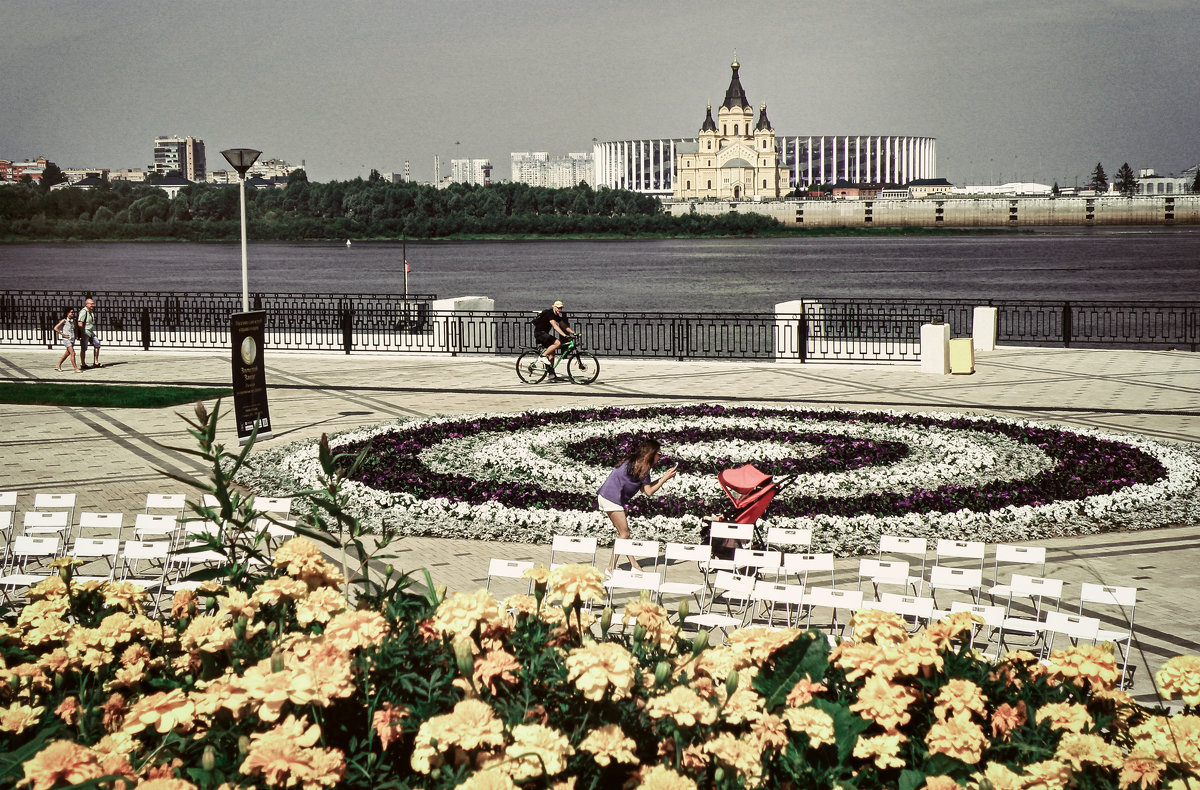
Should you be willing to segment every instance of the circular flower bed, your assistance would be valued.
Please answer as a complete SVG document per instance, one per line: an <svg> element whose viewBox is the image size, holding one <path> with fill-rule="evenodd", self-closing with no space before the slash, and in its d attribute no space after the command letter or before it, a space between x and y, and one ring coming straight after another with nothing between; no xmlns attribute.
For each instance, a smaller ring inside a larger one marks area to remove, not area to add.
<svg viewBox="0 0 1200 790"><path fill-rule="evenodd" d="M728 512L731 508L715 477L719 470L748 463L789 481L766 512L768 524L811 527L815 549L852 553L875 546L880 532L1003 541L1122 528L1146 528L1197 517L1200 455L1194 447L1173 446L1145 438L1005 418L899 412L740 407L697 405L576 409L405 421L352 431L334 438L335 452L367 453L351 487L360 514L369 524L406 534L543 542L556 533L612 535L608 520L596 510L595 491L639 436L652 435L664 442L664 466L679 463L681 472L653 498L637 497L629 506L635 536L663 540L696 541L703 516ZM316 444L308 443L258 453L244 484L268 494L309 487L316 483Z"/></svg>

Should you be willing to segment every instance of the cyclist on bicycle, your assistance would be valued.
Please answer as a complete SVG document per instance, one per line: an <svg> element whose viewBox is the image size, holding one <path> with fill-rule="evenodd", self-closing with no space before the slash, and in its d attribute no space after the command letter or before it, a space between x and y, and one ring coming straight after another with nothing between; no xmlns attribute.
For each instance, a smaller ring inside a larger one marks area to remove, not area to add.
<svg viewBox="0 0 1200 790"><path fill-rule="evenodd" d="M564 337L576 334L570 326L568 317L563 311L564 303L559 300L553 303L552 307L544 310L537 315L533 320L534 333L536 342L544 349L538 358L548 369L552 365L556 351L560 348ZM551 370L551 378L557 381L559 377Z"/></svg>

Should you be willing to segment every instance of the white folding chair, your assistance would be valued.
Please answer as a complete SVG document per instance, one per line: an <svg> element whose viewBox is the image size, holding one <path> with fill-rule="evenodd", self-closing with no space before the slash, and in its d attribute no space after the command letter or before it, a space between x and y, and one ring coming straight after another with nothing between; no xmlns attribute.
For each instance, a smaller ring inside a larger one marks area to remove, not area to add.
<svg viewBox="0 0 1200 790"><path fill-rule="evenodd" d="M1057 611L1046 612L1043 628L1045 635L1044 655L1049 656L1054 649L1054 643L1058 636L1065 636L1074 646L1086 641L1095 644L1098 638L1100 622L1098 618Z"/></svg>
<svg viewBox="0 0 1200 790"><path fill-rule="evenodd" d="M95 532L112 532L114 537L121 539L124 520L124 514L117 512L100 512L84 511L80 513L78 534L80 538L85 537L85 529L87 532L86 537L93 537Z"/></svg>
<svg viewBox="0 0 1200 790"><path fill-rule="evenodd" d="M834 572L834 553L828 553L800 553L796 554L784 553L781 569L784 576L789 577L794 576L798 584L806 587L810 585L814 573L829 573L828 587L836 587Z"/></svg>
<svg viewBox="0 0 1200 790"><path fill-rule="evenodd" d="M910 632L914 632L932 621L934 615L935 603L932 597L928 597L886 592L882 592L877 602L867 602L864 607L882 610L900 615L911 622Z"/></svg>
<svg viewBox="0 0 1200 790"><path fill-rule="evenodd" d="M261 512L286 518L290 515L293 499L289 497L255 497L254 503L257 510Z"/></svg>
<svg viewBox="0 0 1200 790"><path fill-rule="evenodd" d="M16 507L18 492L16 491L0 491L0 511L15 511Z"/></svg>
<svg viewBox="0 0 1200 790"><path fill-rule="evenodd" d="M765 544L768 549L774 548L785 552L810 548L812 536L812 530L808 528L789 528L774 526L768 526Z"/></svg>
<svg viewBox="0 0 1200 790"><path fill-rule="evenodd" d="M1017 646L1034 650L1044 646L1045 615L1049 612L1060 610L1064 581L1060 579L1028 576L1013 573L1008 584L1009 590L1004 621L998 639L998 644L1001 651L1008 643L1008 638L1012 633L1025 637L1025 642L1018 642ZM1014 600L1025 599L1028 603L1018 603L1032 609L1032 617L1014 616Z"/></svg>
<svg viewBox="0 0 1200 790"><path fill-rule="evenodd" d="M172 540L146 540L134 539L126 541L123 545L116 576L117 580L130 582L141 587L155 599L155 615L161 605L161 594L164 589L170 564Z"/></svg>
<svg viewBox="0 0 1200 790"><path fill-rule="evenodd" d="M0 491L0 531L5 531L5 543L6 551L8 545L11 541L11 530L16 518L17 491Z"/></svg>
<svg viewBox="0 0 1200 790"><path fill-rule="evenodd" d="M254 527L256 531L266 535L268 547L272 548L296 536L295 527L298 521L291 519L273 519L262 517L255 520Z"/></svg>
<svg viewBox="0 0 1200 790"><path fill-rule="evenodd" d="M74 513L76 502L76 495L72 493L61 494L59 493L36 493L34 500L34 510L40 511L45 510L64 510L69 512L69 519L73 520Z"/></svg>
<svg viewBox="0 0 1200 790"><path fill-rule="evenodd" d="M142 513L135 516L134 531L135 538L142 541L154 538L174 537L179 527L179 518L173 515L158 515Z"/></svg>
<svg viewBox="0 0 1200 790"><path fill-rule="evenodd" d="M864 596L861 590L848 590L820 587L810 587L804 596L803 603L806 618L805 623L806 628L812 627L812 613L814 609L830 609L830 617L828 629L831 638L841 635L845 627L838 618L838 610L853 612L863 607Z"/></svg>
<svg viewBox="0 0 1200 790"><path fill-rule="evenodd" d="M935 599L939 590L965 593L971 597L972 602L976 602L978 598L978 592L982 584L982 570L976 567L968 568L960 568L937 565L931 566L928 585L930 597Z"/></svg>
<svg viewBox="0 0 1200 790"><path fill-rule="evenodd" d="M491 558L489 562L487 580L485 589L490 591L490 586L493 579L517 579L523 581L525 588L524 592L528 594L532 589L532 580L524 577L524 572L534 567L534 563L530 561L510 560L499 558Z"/></svg>
<svg viewBox="0 0 1200 790"><path fill-rule="evenodd" d="M1098 641L1111 642L1116 646L1121 664L1121 685L1132 684L1132 677L1128 677L1130 652L1135 618L1137 591L1136 587L1104 585L1086 582L1081 584L1079 614L1084 614L1086 605L1093 612L1098 605L1118 610L1125 628L1121 629L1112 629L1101 626L1096 637Z"/></svg>
<svg viewBox="0 0 1200 790"><path fill-rule="evenodd" d="M693 596L702 611L704 604L704 594L707 588L703 581L697 582L668 581L668 572L672 563L694 563L703 580L706 565L711 557L711 546L704 544L689 544L669 542L665 544L662 574L663 580L659 589L660 603L666 595Z"/></svg>
<svg viewBox="0 0 1200 790"><path fill-rule="evenodd" d="M753 539L754 525L731 522L712 521L709 525L709 545L712 549L712 555L708 563L707 571L723 571L732 572L737 568L732 556L733 552L736 548L749 546ZM722 558L722 554L727 555L730 559Z"/></svg>
<svg viewBox="0 0 1200 790"><path fill-rule="evenodd" d="M23 516L22 534L28 536L37 536L58 535L64 542L70 538L70 529L69 512L64 510L57 511L27 511Z"/></svg>
<svg viewBox="0 0 1200 790"><path fill-rule="evenodd" d="M881 585L899 586L903 591L907 591L911 584L910 567L908 561L896 560L883 560L868 558L862 558L859 562L859 590L862 591L864 582L869 582L872 587L872 592L875 598L879 597Z"/></svg>
<svg viewBox="0 0 1200 790"><path fill-rule="evenodd" d="M0 530L4 535L4 543L3 556L7 561L7 555L9 544L10 546L13 530L13 523L14 511L0 511Z"/></svg>
<svg viewBox="0 0 1200 790"><path fill-rule="evenodd" d="M556 554L567 554L588 555L588 560L584 564L595 565L597 550L597 541L596 537L561 535L555 535L552 539L550 559L550 568L553 569L565 563L561 561L556 562Z"/></svg>
<svg viewBox="0 0 1200 790"><path fill-rule="evenodd" d="M619 557L624 556L639 560L646 559L653 559L653 566L650 570L658 573L659 558L662 550L660 542L651 540L642 540L618 538L614 540L613 553Z"/></svg>
<svg viewBox="0 0 1200 790"><path fill-rule="evenodd" d="M608 606L612 604L614 592L618 591L649 592L653 597L657 597L661 583L661 574L651 571L622 570L617 568L603 584L607 591Z"/></svg>
<svg viewBox="0 0 1200 790"><path fill-rule="evenodd" d="M712 594L709 598L705 610L698 614L689 617L686 622L691 626L719 630L723 633L723 641L727 636L729 629L741 627L745 623L750 607L750 601L756 580L753 576L743 576L724 571L717 571L714 578ZM711 611L717 600L725 605L725 614ZM735 606L739 614L734 614Z"/></svg>
<svg viewBox="0 0 1200 790"><path fill-rule="evenodd" d="M878 550L877 559L884 560L885 556L892 559L901 558L909 564L911 570L908 582L912 587L914 594L921 595L924 582L925 567L928 560L928 540L924 538L884 534L880 536Z"/></svg>
<svg viewBox="0 0 1200 790"><path fill-rule="evenodd" d="M784 627L793 627L798 624L804 601L804 587L800 585L777 583L759 579L754 586L752 593L753 604L751 621L765 615L767 626L775 628L775 610L778 605L784 606Z"/></svg>
<svg viewBox="0 0 1200 790"><path fill-rule="evenodd" d="M966 567L977 567L983 575L986 551L986 543L982 541L951 540L938 538L935 542L934 565L947 565L946 560L955 560L955 565L962 565ZM971 563L959 562L963 560L971 560Z"/></svg>
<svg viewBox="0 0 1200 790"><path fill-rule="evenodd" d="M184 589L195 589L205 582L186 578L191 574L204 568L214 568L224 565L228 558L220 552L207 548L208 544L200 541L194 541L177 548L167 557L167 567L164 579L169 577L176 578L175 582L166 585L165 589L169 592L174 593Z"/></svg>
<svg viewBox="0 0 1200 790"><path fill-rule="evenodd" d="M974 647L977 640L983 638L985 649L997 638L1002 627L1005 614L1005 608L1001 606L989 605L964 601L952 601L950 607L949 613L964 611L975 615L980 618L983 622L972 629L970 641L971 646ZM939 619L939 613L935 612L935 618Z"/></svg>
<svg viewBox="0 0 1200 790"><path fill-rule="evenodd" d="M753 575L757 577L763 574L773 574L777 579L782 563L782 554L777 551L765 551L740 548L734 550L734 565L737 572L743 575Z"/></svg>
<svg viewBox="0 0 1200 790"><path fill-rule="evenodd" d="M1009 580L1001 581L1001 566L1011 569L1017 566L1026 566L1033 572L1025 574L1034 577L1045 577L1046 553L1045 547L1016 544L997 544L994 549L993 572L989 594L994 604L998 598L1007 598L1011 591Z"/></svg>
<svg viewBox="0 0 1200 790"><path fill-rule="evenodd" d="M118 537L102 538L84 537L80 536L76 538L71 547L64 553L75 559L85 561L85 567L103 562L107 572L103 574L91 573L73 575L72 579L77 582L96 581L109 581L114 578L119 553L120 541Z"/></svg>
<svg viewBox="0 0 1200 790"><path fill-rule="evenodd" d="M153 510L165 510L181 519L185 516L186 494L179 493L173 494L150 493L146 498L145 513L149 513Z"/></svg>
<svg viewBox="0 0 1200 790"><path fill-rule="evenodd" d="M11 602L16 596L12 594L17 590L26 589L50 577L55 570L46 564L58 555L61 543L60 536L28 536L22 535L14 538L10 548L10 563L6 573L0 577L0 592L6 602Z"/></svg>

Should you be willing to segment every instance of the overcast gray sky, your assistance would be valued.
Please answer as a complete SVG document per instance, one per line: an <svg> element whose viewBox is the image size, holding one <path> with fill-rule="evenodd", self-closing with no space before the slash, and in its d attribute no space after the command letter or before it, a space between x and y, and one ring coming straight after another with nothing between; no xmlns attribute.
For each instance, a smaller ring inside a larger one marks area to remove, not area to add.
<svg viewBox="0 0 1200 790"><path fill-rule="evenodd" d="M224 167L220 149L247 146L306 167L314 181L401 170L407 158L417 180L432 178L434 154L444 158L488 157L507 179L510 151L590 152L592 140L695 136L708 102L720 105L735 49L748 98L755 107L764 102L777 134L899 134L937 137L939 174L959 184L1019 180L1085 182L1098 160L1113 175L1122 162L1174 173L1200 162L1200 113L1194 65L1200 40L1200 3L1195 0L876 0L762 0L753 3L665 0L655 2L430 0L426 2L54 0L0 0L0 159L47 157L64 167L148 167L157 134L191 135L205 140L210 170Z"/></svg>

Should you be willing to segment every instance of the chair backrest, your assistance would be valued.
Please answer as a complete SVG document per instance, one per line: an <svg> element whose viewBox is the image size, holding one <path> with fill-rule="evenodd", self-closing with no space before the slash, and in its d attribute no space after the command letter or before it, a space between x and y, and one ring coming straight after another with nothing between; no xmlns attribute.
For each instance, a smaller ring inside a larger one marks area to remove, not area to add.
<svg viewBox="0 0 1200 790"><path fill-rule="evenodd" d="M781 566L782 558L781 553L777 551L765 551L737 548L734 553L734 564L736 568L745 569L753 568L761 572L778 572Z"/></svg>
<svg viewBox="0 0 1200 790"><path fill-rule="evenodd" d="M273 538L280 538L287 539L295 536L296 533L294 528L297 524L297 520L287 519L273 519L262 517L255 520L254 527L257 532L265 532L268 537Z"/></svg>
<svg viewBox="0 0 1200 790"><path fill-rule="evenodd" d="M900 584L907 587L910 567L908 562L899 560L883 560L868 558L861 558L859 564L859 578L860 588L863 581L870 581L876 584Z"/></svg>
<svg viewBox="0 0 1200 790"><path fill-rule="evenodd" d="M127 540L124 545L122 555L125 560L166 560L170 553L171 541Z"/></svg>
<svg viewBox="0 0 1200 790"><path fill-rule="evenodd" d="M710 544L716 540L752 540L753 536L754 525L731 522L712 521L710 525Z"/></svg>
<svg viewBox="0 0 1200 790"><path fill-rule="evenodd" d="M500 558L490 558L488 572L488 581L489 585L492 578L522 578L525 571L534 567L534 563L530 561L508 560Z"/></svg>
<svg viewBox="0 0 1200 790"><path fill-rule="evenodd" d="M699 564L705 562L711 558L712 547L707 544L691 544L667 542L664 551L665 562L695 562Z"/></svg>
<svg viewBox="0 0 1200 790"><path fill-rule="evenodd" d="M989 628L999 628L1004 622L1005 608L1001 606L980 604L966 601L953 601L950 605L950 613L963 611L972 613L980 617Z"/></svg>
<svg viewBox="0 0 1200 790"><path fill-rule="evenodd" d="M948 589L964 591L979 588L982 583L982 570L978 568L959 568L937 565L933 565L930 569L929 588L934 589Z"/></svg>
<svg viewBox="0 0 1200 790"><path fill-rule="evenodd" d="M0 511L0 531L7 530L12 526L14 511L9 511Z"/></svg>
<svg viewBox="0 0 1200 790"><path fill-rule="evenodd" d="M550 562L552 567L556 564L555 557L557 553L580 554L587 554L591 556L588 564L594 565L597 551L597 541L596 537L563 535L555 535L552 539Z"/></svg>
<svg viewBox="0 0 1200 790"><path fill-rule="evenodd" d="M221 526L218 522L202 519L192 519L183 521L183 526L185 533L190 536L205 535L218 536L221 530Z"/></svg>
<svg viewBox="0 0 1200 790"><path fill-rule="evenodd" d="M864 597L861 590L850 590L820 587L811 587L806 592L804 603L810 607L821 607L835 609L857 609L862 607Z"/></svg>
<svg viewBox="0 0 1200 790"><path fill-rule="evenodd" d="M1010 582L1009 605L1010 610L1014 598L1021 597L1027 597L1033 600L1035 608L1035 619L1041 619L1044 611L1058 611L1061 603L1064 581L1060 579L1044 577L1036 577L1013 573ZM1046 605L1049 600L1053 601L1052 609Z"/></svg>
<svg viewBox="0 0 1200 790"><path fill-rule="evenodd" d="M919 571L913 574L923 578L926 563L928 558L928 540L924 538L885 534L880 536L877 557L882 560L886 555L912 558L908 560L910 566L919 567Z"/></svg>
<svg viewBox="0 0 1200 790"><path fill-rule="evenodd" d="M60 541L59 536L16 536L9 549L15 560L22 561L29 558L41 558L53 556L58 552Z"/></svg>
<svg viewBox="0 0 1200 790"><path fill-rule="evenodd" d="M286 516L290 515L293 500L289 497L256 497L254 501L255 506L259 511L276 515Z"/></svg>
<svg viewBox="0 0 1200 790"><path fill-rule="evenodd" d="M1113 586L1084 582L1081 586L1080 596L1081 612L1084 604L1097 604L1114 606L1126 609L1131 613L1136 605L1137 587ZM1131 614L1128 620L1132 620Z"/></svg>
<svg viewBox="0 0 1200 790"><path fill-rule="evenodd" d="M23 527L27 530L32 528L47 529L63 529L68 527L70 512L59 510L57 511L27 511L23 516Z"/></svg>
<svg viewBox="0 0 1200 790"><path fill-rule="evenodd" d="M982 541L950 540L938 538L935 543L935 564L941 564L943 559L970 559L978 561L978 566L982 572L985 559L986 549L986 543Z"/></svg>
<svg viewBox="0 0 1200 790"><path fill-rule="evenodd" d="M220 501L215 495L206 493L202 495L202 502L203 506L211 508L218 508L220 505Z"/></svg>
<svg viewBox="0 0 1200 790"><path fill-rule="evenodd" d="M135 516L134 532L140 538L144 535L169 535L175 532L178 527L178 517L171 515L164 515L140 513Z"/></svg>
<svg viewBox="0 0 1200 790"><path fill-rule="evenodd" d="M767 528L766 543L768 548L775 547L808 548L811 544L812 530L808 528L790 528L771 526Z"/></svg>
<svg viewBox="0 0 1200 790"><path fill-rule="evenodd" d="M713 583L713 590L718 593L724 593L726 598L749 600L753 591L756 581L755 577L748 575L740 575L725 571L717 571Z"/></svg>
<svg viewBox="0 0 1200 790"><path fill-rule="evenodd" d="M18 491L0 491L0 510L15 510L16 508L17 497Z"/></svg>
<svg viewBox="0 0 1200 790"><path fill-rule="evenodd" d="M57 493L36 493L34 503L34 510L68 510L73 511L76 500L76 495L72 493L63 494Z"/></svg>
<svg viewBox="0 0 1200 790"><path fill-rule="evenodd" d="M186 495L181 493L171 494L158 494L152 493L147 495L146 499L145 512L152 510L172 510L182 515L186 504Z"/></svg>
<svg viewBox="0 0 1200 790"><path fill-rule="evenodd" d="M1001 584L1000 571L1002 565L1028 565L1035 571L1032 575L1038 577L1043 577L1045 573L1046 555L1046 547L1018 544L997 544L994 549L993 584Z"/></svg>
<svg viewBox="0 0 1200 790"><path fill-rule="evenodd" d="M662 575L657 572L615 569L612 573L611 577L605 581L605 586L610 590L644 590L652 592L657 592L662 582Z"/></svg>
<svg viewBox="0 0 1200 790"><path fill-rule="evenodd" d="M932 618L935 605L933 598L883 592L879 596L879 601L874 604L868 603L867 607L874 607L905 616L919 618L928 620Z"/></svg>
<svg viewBox="0 0 1200 790"><path fill-rule="evenodd" d="M1075 640L1084 639L1095 641L1098 635L1100 623L1098 618L1078 615L1064 612L1053 611L1046 614L1044 628L1054 634L1061 634ZM1053 648L1053 636L1051 640L1049 647Z"/></svg>
<svg viewBox="0 0 1200 790"><path fill-rule="evenodd" d="M658 563L662 548L661 543L657 541L618 538L614 540L613 554L621 556L631 556L637 558L654 558L654 570L657 570Z"/></svg>
<svg viewBox="0 0 1200 790"><path fill-rule="evenodd" d="M782 569L785 573L796 576L801 584L807 586L813 573L827 572L829 576L829 583L831 587L835 585L834 574L834 554L830 553L784 553L782 563Z"/></svg>
<svg viewBox="0 0 1200 790"><path fill-rule="evenodd" d="M85 511L80 513L79 524L80 529L114 529L119 532L123 526L123 522L124 518L122 513L114 512L95 512Z"/></svg>
<svg viewBox="0 0 1200 790"><path fill-rule="evenodd" d="M119 538L86 538L80 537L75 540L67 553L71 556L77 558L90 558L115 557L119 548Z"/></svg>
<svg viewBox="0 0 1200 790"><path fill-rule="evenodd" d="M753 598L761 602L793 605L800 606L804 601L804 587L800 585L776 583L758 579L753 590Z"/></svg>

